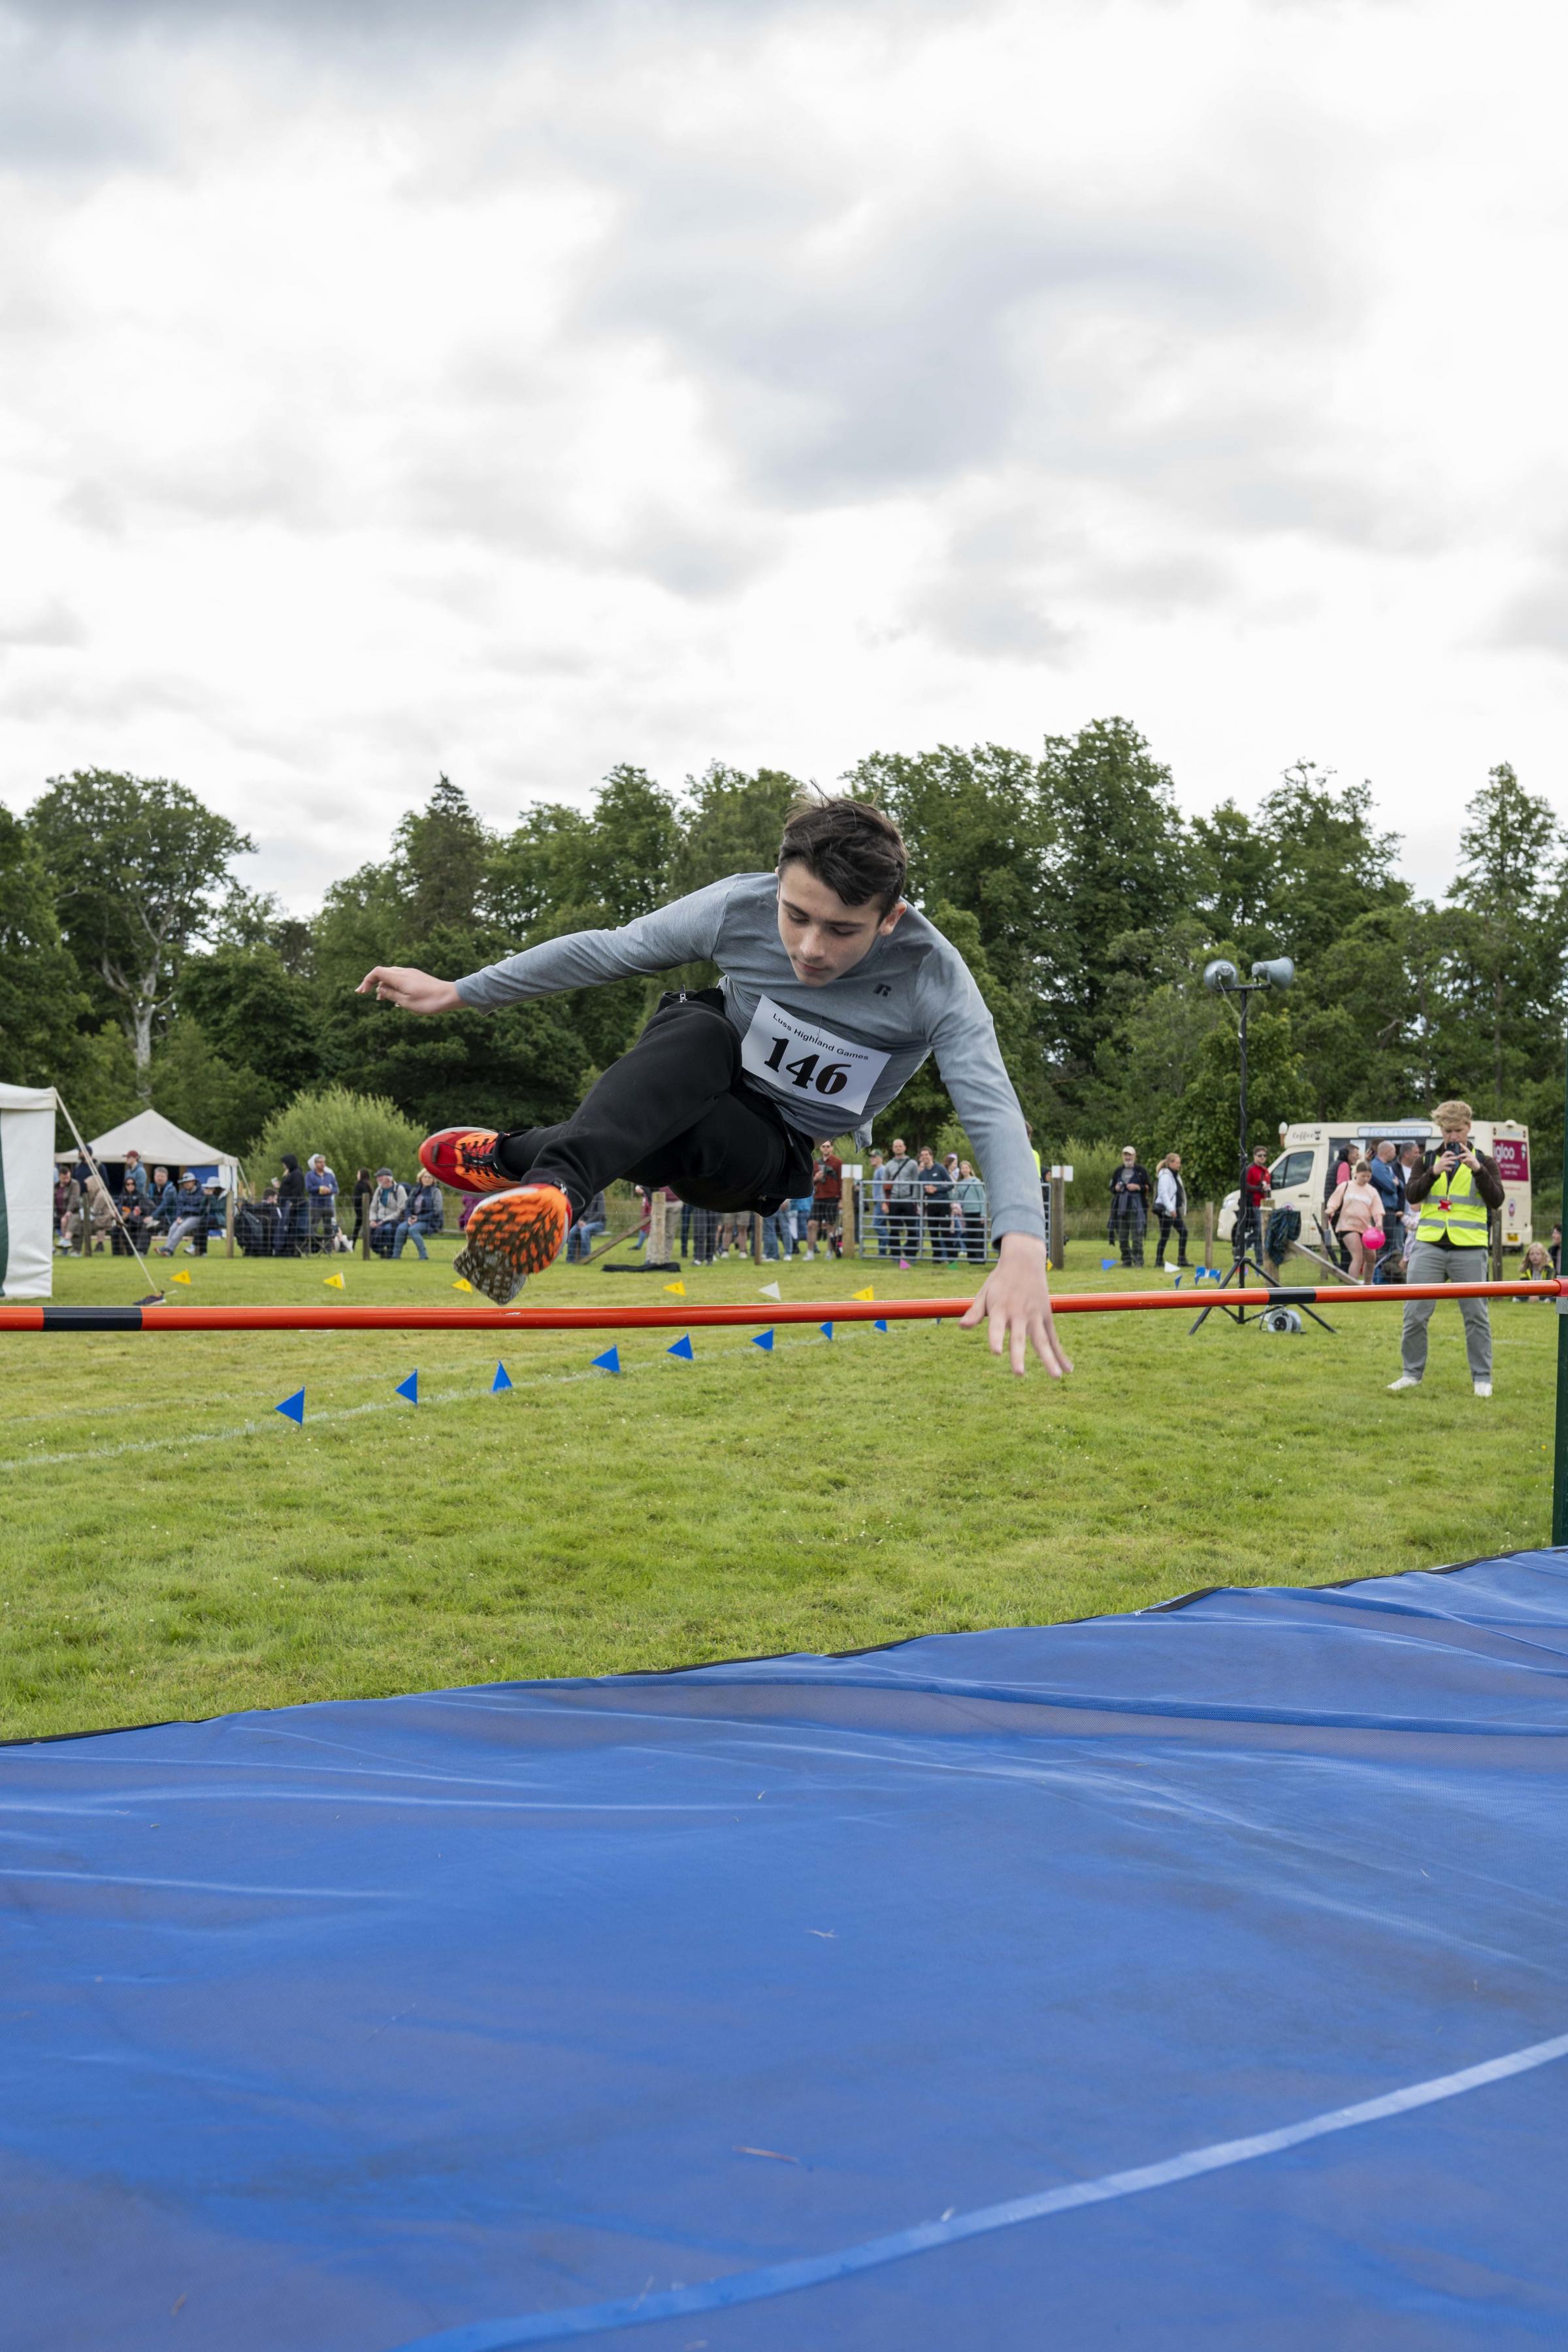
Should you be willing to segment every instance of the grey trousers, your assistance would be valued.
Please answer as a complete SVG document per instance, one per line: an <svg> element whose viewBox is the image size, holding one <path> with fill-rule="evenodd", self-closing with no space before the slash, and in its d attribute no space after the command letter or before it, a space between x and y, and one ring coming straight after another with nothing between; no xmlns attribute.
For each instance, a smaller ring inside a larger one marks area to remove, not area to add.
<svg viewBox="0 0 1568 2352"><path fill-rule="evenodd" d="M1465 1283L1489 1280L1489 1253L1485 1248L1453 1249L1417 1241L1408 1253L1405 1280L1414 1284ZM1490 1381L1492 1367L1492 1341L1486 1299L1468 1298L1458 1301L1463 1320L1468 1369L1472 1381ZM1405 1303L1402 1341L1403 1373L1417 1381L1423 1377L1427 1359L1427 1327L1437 1300L1418 1300Z"/></svg>

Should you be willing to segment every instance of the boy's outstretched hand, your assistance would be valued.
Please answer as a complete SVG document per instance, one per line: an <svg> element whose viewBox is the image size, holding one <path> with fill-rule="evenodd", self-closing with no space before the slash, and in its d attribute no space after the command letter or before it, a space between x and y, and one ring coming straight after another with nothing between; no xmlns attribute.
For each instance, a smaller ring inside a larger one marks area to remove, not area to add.
<svg viewBox="0 0 1568 2352"><path fill-rule="evenodd" d="M1045 1243L1025 1234L1007 1234L1000 1239L997 1266L991 1272L961 1322L962 1328L973 1328L984 1316L989 1318L989 1340L992 1352L999 1356L1008 1348L1013 1373L1022 1376L1026 1367L1026 1349L1030 1344L1052 1377L1059 1378L1073 1369L1055 1332L1050 1303Z"/></svg>
<svg viewBox="0 0 1568 2352"><path fill-rule="evenodd" d="M374 992L377 1001L389 1003L418 1014L437 1014L462 1009L462 1002L454 984L411 967L374 967L357 986L356 993Z"/></svg>

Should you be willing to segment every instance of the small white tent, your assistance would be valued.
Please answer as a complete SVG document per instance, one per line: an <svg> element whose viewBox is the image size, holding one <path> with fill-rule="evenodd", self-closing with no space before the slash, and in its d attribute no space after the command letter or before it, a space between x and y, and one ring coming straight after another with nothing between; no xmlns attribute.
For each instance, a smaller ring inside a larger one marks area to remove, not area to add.
<svg viewBox="0 0 1568 2352"><path fill-rule="evenodd" d="M51 1294L54 1160L56 1096L52 1088L27 1088L0 1085L0 1295L8 1299L48 1297Z"/></svg>
<svg viewBox="0 0 1568 2352"><path fill-rule="evenodd" d="M227 1191L235 1189L240 1165L236 1159L184 1131L153 1108L140 1111L88 1144L89 1150L99 1166L122 1161L128 1150L136 1150L148 1171L162 1164L174 1173L189 1169L215 1171ZM61 1152L58 1157L74 1160L75 1152Z"/></svg>

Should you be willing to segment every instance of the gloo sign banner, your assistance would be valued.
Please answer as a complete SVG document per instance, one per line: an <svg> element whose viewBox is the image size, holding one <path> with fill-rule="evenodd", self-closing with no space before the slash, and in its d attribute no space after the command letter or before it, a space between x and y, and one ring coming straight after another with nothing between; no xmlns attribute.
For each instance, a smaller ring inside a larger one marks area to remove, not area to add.
<svg viewBox="0 0 1568 2352"><path fill-rule="evenodd" d="M1500 1176L1505 1182L1527 1182L1530 1178L1528 1138L1499 1138L1494 1140L1492 1152Z"/></svg>

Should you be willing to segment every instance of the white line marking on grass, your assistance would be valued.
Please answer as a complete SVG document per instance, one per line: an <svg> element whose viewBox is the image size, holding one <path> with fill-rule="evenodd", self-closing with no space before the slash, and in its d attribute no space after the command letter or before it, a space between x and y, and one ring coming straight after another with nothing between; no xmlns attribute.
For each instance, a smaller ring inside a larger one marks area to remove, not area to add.
<svg viewBox="0 0 1568 2352"><path fill-rule="evenodd" d="M151 1454L184 1451L194 1445L225 1443L266 1432L272 1427L272 1415L218 1430L185 1432L177 1436L132 1441L65 1452L32 1453L0 1460L0 1473L18 1473L37 1468ZM483 1401L491 1395L488 1383L483 1388L437 1391L422 1396L416 1407L388 1398L347 1407L310 1410L307 1420L311 1427L383 1413L425 1412L437 1406ZM624 1365L618 1375L594 1369L513 1381L512 1393L582 1382L602 1382L666 1369L661 1356L647 1362ZM781 1348L824 1347L829 1343L815 1333L807 1338L777 1342ZM742 1361L740 1348L721 1347L719 1351ZM697 1361L712 1361L710 1355Z"/></svg>

